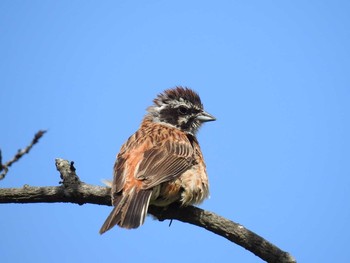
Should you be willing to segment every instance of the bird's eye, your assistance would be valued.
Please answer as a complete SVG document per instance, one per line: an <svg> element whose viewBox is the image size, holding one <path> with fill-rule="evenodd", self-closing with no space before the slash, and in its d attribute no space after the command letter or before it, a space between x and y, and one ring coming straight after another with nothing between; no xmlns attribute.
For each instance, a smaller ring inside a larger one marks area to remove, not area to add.
<svg viewBox="0 0 350 263"><path fill-rule="evenodd" d="M188 113L188 109L186 107L182 106L181 105L178 109L178 112L183 115Z"/></svg>

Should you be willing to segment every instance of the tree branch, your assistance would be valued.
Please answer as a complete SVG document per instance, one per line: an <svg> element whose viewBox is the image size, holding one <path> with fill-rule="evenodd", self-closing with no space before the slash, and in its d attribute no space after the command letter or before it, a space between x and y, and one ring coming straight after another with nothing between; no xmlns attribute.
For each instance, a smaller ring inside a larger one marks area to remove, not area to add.
<svg viewBox="0 0 350 263"><path fill-rule="evenodd" d="M39 130L34 136L34 137L29 145L23 149L18 150L17 154L9 161L4 164L2 164L2 153L0 149L0 180L4 179L11 165L16 162L31 150L31 149L39 140L46 132L45 130Z"/></svg>
<svg viewBox="0 0 350 263"><path fill-rule="evenodd" d="M149 213L156 217L158 220L163 221L167 219L174 219L202 227L235 243L250 251L262 259L267 262L285 263L296 262L294 258L289 253L285 252L253 232L247 229L243 226L213 213L193 206L181 207L176 204L165 209L160 207L150 206ZM58 202L75 203L81 205L86 203L104 205L111 205L110 188L92 185L81 182L75 171L74 163L61 159L56 159L56 165L62 180L62 186L36 187L31 187L26 185L21 188L0 188L0 203L51 203Z"/></svg>

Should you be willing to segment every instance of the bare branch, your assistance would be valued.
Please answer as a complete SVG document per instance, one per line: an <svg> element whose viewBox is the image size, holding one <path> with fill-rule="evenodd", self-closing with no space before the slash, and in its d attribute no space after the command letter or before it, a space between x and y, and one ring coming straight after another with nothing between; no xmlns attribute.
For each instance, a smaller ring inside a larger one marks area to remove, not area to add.
<svg viewBox="0 0 350 263"><path fill-rule="evenodd" d="M202 227L235 243L250 251L262 259L267 262L285 263L296 262L294 258L289 253L285 252L253 232L247 229L243 226L213 213L193 206L183 207L176 205L171 205L166 209L154 206L150 206L149 213L156 217L158 220L163 221L167 219L174 219ZM60 159L56 159L56 166L60 174L62 181L62 186L36 187L31 187L26 185L21 188L0 188L0 203L51 203L58 202L75 203L81 205L86 203L104 205L111 205L110 188L86 184L80 180L73 165L75 163Z"/></svg>
<svg viewBox="0 0 350 263"><path fill-rule="evenodd" d="M239 224L222 217L212 212L204 210L194 206L182 207L176 205L172 205L167 209L153 206L149 208L149 213L157 217L161 221L168 219L174 219L201 227L225 238L241 246L267 262L285 263L290 262L296 262L294 258L288 253L283 251L263 238Z"/></svg>
<svg viewBox="0 0 350 263"><path fill-rule="evenodd" d="M2 154L0 149L0 180L4 179L8 171L10 166L14 163L18 161L24 155L28 153L31 149L39 140L46 132L45 130L39 130L35 135L31 142L28 146L23 149L18 150L17 154L9 161L4 164L2 164Z"/></svg>

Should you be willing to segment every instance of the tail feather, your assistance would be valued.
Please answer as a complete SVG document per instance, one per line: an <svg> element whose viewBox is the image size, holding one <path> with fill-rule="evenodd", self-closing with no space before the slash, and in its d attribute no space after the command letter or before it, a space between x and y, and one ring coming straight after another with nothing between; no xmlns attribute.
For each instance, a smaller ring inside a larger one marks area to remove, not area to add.
<svg viewBox="0 0 350 263"><path fill-rule="evenodd" d="M104 223L100 230L100 234L102 234L118 224L120 227L129 229L136 228L143 224L147 213L150 200L152 194L152 190L141 190L133 188L130 192L123 192L121 195L115 196L114 201L115 206L114 208Z"/></svg>

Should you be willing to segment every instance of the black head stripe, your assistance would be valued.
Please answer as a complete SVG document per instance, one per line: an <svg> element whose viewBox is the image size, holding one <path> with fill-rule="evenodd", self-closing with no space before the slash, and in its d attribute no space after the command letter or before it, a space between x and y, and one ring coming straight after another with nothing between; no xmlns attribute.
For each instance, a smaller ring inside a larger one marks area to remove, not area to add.
<svg viewBox="0 0 350 263"><path fill-rule="evenodd" d="M181 101L183 100L189 102L194 105L202 109L203 107L199 95L194 91L186 87L182 87L178 86L178 87L172 89L168 89L163 92L163 93L159 94L155 100L154 101L155 104L159 106L164 103L166 104L170 102L171 101Z"/></svg>

